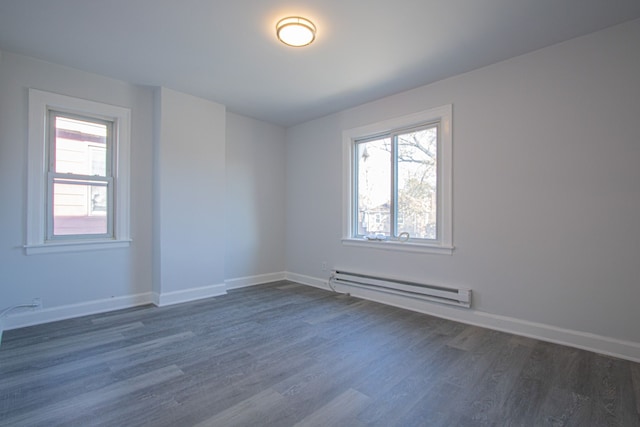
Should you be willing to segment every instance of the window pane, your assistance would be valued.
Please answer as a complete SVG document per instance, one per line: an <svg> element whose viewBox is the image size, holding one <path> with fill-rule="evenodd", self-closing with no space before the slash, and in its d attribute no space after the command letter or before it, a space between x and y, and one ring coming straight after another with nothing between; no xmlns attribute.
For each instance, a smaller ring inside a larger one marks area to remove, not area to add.
<svg viewBox="0 0 640 427"><path fill-rule="evenodd" d="M357 223L358 235L364 236L380 234L390 237L391 175L391 142L389 138L357 143L357 167L358 171L356 192L358 212Z"/></svg>
<svg viewBox="0 0 640 427"><path fill-rule="evenodd" d="M398 155L397 173L398 185L397 203L398 233L408 232L411 238L436 239L437 209L436 211L437 195L437 127L428 128L398 135L397 143Z"/></svg>
<svg viewBox="0 0 640 427"><path fill-rule="evenodd" d="M107 234L108 230L107 219L107 186L99 184L94 185L59 183L54 183L53 206L53 234L58 236L67 235Z"/></svg>
<svg viewBox="0 0 640 427"><path fill-rule="evenodd" d="M55 173L65 173L106 176L107 168L107 128L105 124L64 117L56 115L55 120Z"/></svg>

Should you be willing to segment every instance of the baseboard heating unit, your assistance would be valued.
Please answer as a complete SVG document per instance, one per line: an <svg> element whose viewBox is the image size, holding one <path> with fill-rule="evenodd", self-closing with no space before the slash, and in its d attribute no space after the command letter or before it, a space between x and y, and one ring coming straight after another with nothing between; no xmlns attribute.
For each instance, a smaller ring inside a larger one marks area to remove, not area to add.
<svg viewBox="0 0 640 427"><path fill-rule="evenodd" d="M454 288L418 283L402 280L378 277L361 273L348 272L339 270L340 271L334 271L329 284L338 285L344 285L405 296L435 302L470 308L471 304L472 291L470 289L458 288Z"/></svg>

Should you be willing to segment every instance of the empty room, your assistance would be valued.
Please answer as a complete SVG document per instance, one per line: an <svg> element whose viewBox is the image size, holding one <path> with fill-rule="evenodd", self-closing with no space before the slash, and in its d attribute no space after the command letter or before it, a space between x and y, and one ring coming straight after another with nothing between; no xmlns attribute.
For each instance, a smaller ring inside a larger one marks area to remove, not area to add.
<svg viewBox="0 0 640 427"><path fill-rule="evenodd" d="M0 0L0 426L640 426L640 3L636 0L323 1L117 0Z"/></svg>

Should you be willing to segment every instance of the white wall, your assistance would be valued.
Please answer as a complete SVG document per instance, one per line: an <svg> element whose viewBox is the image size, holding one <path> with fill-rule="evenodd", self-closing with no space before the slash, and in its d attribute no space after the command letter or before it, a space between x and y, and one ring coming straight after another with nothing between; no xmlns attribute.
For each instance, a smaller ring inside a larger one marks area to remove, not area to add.
<svg viewBox="0 0 640 427"><path fill-rule="evenodd" d="M283 273L285 269L285 248L284 244L285 224L285 130L281 127L228 112L226 123L226 178L227 184L225 234L226 232L225 275L229 287L247 284L270 279L274 273Z"/></svg>
<svg viewBox="0 0 640 427"><path fill-rule="evenodd" d="M170 304L224 293L227 288L284 278L284 129L236 114L229 115L229 138L225 135L227 118L224 106L165 88L146 88L7 52L0 52L0 196L3 201L0 205L0 310L15 305L30 303L33 298L42 298L43 311L19 310L4 318L0 327L6 329L144 303ZM126 249L25 256L23 246L25 242L28 87L126 107L132 110L131 161L131 224L133 243ZM227 162L231 180L228 192L226 180Z"/></svg>
<svg viewBox="0 0 640 427"><path fill-rule="evenodd" d="M224 293L225 223L225 106L164 88L158 88L155 95L156 109L154 176L154 291L157 303L162 304L177 302Z"/></svg>
<svg viewBox="0 0 640 427"><path fill-rule="evenodd" d="M634 21L449 79L290 128L287 133L287 269L297 278L319 285L329 274L320 270L323 260L330 266L402 277L436 284L468 286L474 290L474 310L468 311L427 304L416 308L450 317L640 359L640 261L640 125L640 49L640 21ZM399 253L374 249L346 247L341 244L342 190L341 131L449 103L453 103L454 189L454 242L456 249L452 256ZM368 295L397 305L412 306L413 302L379 295Z"/></svg>
<svg viewBox="0 0 640 427"><path fill-rule="evenodd" d="M0 65L0 309L13 305L30 303L33 298L42 298L43 308L48 314L29 320L34 322L103 309L130 305L138 302L149 293L151 285L151 189L152 118L153 94L151 90L122 82L2 51ZM25 243L28 87L130 108L132 112L131 157L131 213L131 229L133 241L130 248L76 253L45 254L25 256L23 247ZM12 327L12 318L6 318L5 327ZM69 309L63 311L54 310L64 306Z"/></svg>

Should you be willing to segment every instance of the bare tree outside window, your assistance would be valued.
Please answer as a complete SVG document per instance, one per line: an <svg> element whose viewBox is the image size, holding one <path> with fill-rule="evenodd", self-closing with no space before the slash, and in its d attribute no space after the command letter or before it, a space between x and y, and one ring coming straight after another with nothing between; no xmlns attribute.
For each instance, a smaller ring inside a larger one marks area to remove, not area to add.
<svg viewBox="0 0 640 427"><path fill-rule="evenodd" d="M423 239L436 239L437 209L437 126L397 136L397 216L403 216L403 224L398 224L397 233L407 232L410 236Z"/></svg>
<svg viewBox="0 0 640 427"><path fill-rule="evenodd" d="M358 172L356 189L358 212L357 234L363 236L373 236L396 237L403 233L409 233L412 239L437 239L437 165L438 125L431 125L424 127L371 139L358 141L356 145L357 165Z"/></svg>

